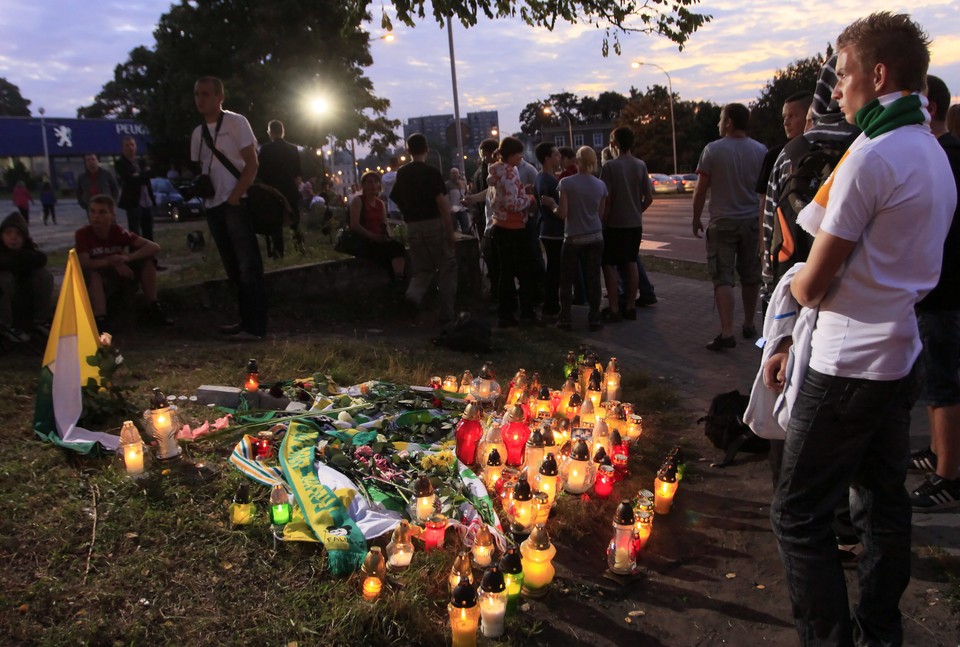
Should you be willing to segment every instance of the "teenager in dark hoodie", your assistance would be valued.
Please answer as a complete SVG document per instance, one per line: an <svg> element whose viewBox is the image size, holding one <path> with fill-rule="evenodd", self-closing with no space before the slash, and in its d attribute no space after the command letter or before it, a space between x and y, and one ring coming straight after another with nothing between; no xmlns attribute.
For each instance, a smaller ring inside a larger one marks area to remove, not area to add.
<svg viewBox="0 0 960 647"><path fill-rule="evenodd" d="M11 342L29 342L30 336L22 328L33 328L42 333L46 331L46 324L50 319L53 287L53 277L46 267L47 259L30 237L26 221L20 213L14 211L0 223L0 325L0 333Z"/></svg>

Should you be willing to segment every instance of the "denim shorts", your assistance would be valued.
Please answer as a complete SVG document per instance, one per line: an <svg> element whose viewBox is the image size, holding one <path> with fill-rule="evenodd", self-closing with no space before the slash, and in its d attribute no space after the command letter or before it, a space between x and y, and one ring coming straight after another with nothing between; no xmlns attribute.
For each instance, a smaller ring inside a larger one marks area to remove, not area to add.
<svg viewBox="0 0 960 647"><path fill-rule="evenodd" d="M960 404L960 310L917 311L920 336L923 346L921 357L924 376L923 401L927 406L942 407Z"/></svg>
<svg viewBox="0 0 960 647"><path fill-rule="evenodd" d="M759 225L756 217L738 219L728 218L710 221L706 231L707 265L714 286L735 285L735 272L739 275L740 283L747 286L759 285L761 278L761 265L759 255Z"/></svg>

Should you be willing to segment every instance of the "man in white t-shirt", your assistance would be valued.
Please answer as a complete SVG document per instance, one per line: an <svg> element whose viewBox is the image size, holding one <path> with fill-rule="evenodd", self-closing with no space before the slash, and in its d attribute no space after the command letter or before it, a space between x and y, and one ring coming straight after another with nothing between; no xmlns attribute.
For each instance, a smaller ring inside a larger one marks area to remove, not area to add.
<svg viewBox="0 0 960 647"><path fill-rule="evenodd" d="M238 288L239 322L221 326L220 333L235 337L263 338L266 334L267 299L262 258L251 217L241 200L258 172L257 142L249 123L243 115L223 110L224 88L220 78L207 76L197 80L194 87L195 105L205 122L193 130L191 142L191 160L199 165L201 175L209 178L204 196L208 226L216 244L228 277Z"/></svg>
<svg viewBox="0 0 960 647"><path fill-rule="evenodd" d="M850 24L838 38L837 84L833 93L846 119L864 131L798 218L798 223L815 236L806 264L794 276L790 290L801 306L820 309L811 341L811 356L788 423L780 479L771 508L771 519L779 544L798 631L803 645L902 645L904 640L899 601L910 579L911 506L904 484L908 465L910 410L916 398L914 365L921 351L914 306L938 282L943 246L956 202L956 192L944 152L930 131L926 100L920 96L929 63L929 40L909 16L879 12ZM860 599L852 614L832 526L834 508L848 496L853 524L863 546L858 570ZM788 338L764 366L764 382L776 391L782 389L787 362Z"/></svg>

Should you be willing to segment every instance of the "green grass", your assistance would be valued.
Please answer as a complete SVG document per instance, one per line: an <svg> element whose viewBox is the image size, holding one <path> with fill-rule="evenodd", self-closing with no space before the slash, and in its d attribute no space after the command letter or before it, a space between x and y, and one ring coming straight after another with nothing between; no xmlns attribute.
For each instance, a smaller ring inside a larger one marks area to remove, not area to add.
<svg viewBox="0 0 960 647"><path fill-rule="evenodd" d="M254 525L236 529L229 525L226 506L244 478L225 462L240 434L233 432L186 446L189 460L207 465L203 472L186 466L165 471L154 462L146 479L136 482L124 476L116 458L81 458L35 440L30 430L39 358L15 353L6 358L4 380L0 385L0 419L9 421L0 462L0 554L6 566L0 600L0 631L9 645L168 645L283 645L294 640L302 645L441 645L449 643L445 580L454 553L452 547L440 554L416 553L414 569L391 577L391 585L375 605L361 600L359 575L334 579L328 571L320 544L290 543L274 547L265 514ZM131 398L144 409L151 386L173 394L189 394L201 384L238 384L247 355L256 355L264 382L322 373L345 385L373 378L423 385L431 375L477 371L487 356L457 354L431 345L410 332L378 341L352 335L280 335L251 349L220 341L142 336L120 348L126 360L116 378L135 385ZM490 355L504 384L520 366L540 373L548 384L559 386L565 350L576 347L576 337L514 330L496 334L499 352ZM649 452L665 453L673 425L679 424L672 395L643 375L624 370L624 397L642 403ZM555 543L587 542L602 550L614 501L581 504L576 497L564 497L551 520L550 531ZM505 645L535 644L542 619L532 613L510 621ZM188 404L181 408L186 422L195 423L218 414L206 408ZM252 484L263 511L268 489ZM368 326L390 327L396 320L367 321ZM307 305L284 304L289 317Z"/></svg>

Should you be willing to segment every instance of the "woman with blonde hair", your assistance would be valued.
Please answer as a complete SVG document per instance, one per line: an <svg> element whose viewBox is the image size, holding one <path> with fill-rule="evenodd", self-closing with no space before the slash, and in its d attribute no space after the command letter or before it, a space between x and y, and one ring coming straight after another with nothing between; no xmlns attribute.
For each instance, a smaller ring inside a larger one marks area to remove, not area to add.
<svg viewBox="0 0 960 647"><path fill-rule="evenodd" d="M597 166L596 151L585 145L576 151L577 174L561 179L558 187L560 198L556 213L565 222L564 237L561 254L560 283L560 300L561 312L556 326L567 331L571 328L572 286L579 264L582 268L589 308L588 327L591 332L602 329L600 305L601 299L601 263L603 252L603 224L608 193L605 183L593 174Z"/></svg>

